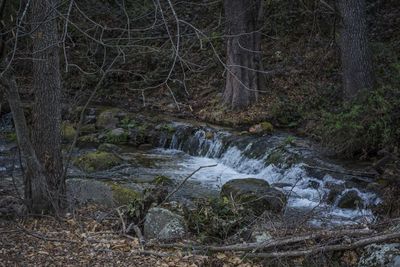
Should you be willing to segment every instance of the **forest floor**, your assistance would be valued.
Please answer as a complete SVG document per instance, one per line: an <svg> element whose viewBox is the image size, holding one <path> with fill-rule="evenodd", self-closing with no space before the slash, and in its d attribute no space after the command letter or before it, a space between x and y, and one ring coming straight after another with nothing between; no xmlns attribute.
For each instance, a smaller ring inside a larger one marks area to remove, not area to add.
<svg viewBox="0 0 400 267"><path fill-rule="evenodd" d="M122 234L117 230L119 226L119 219L111 217L100 222L95 217L101 213L105 213L105 210L95 206L89 206L78 210L73 214L68 214L65 218L59 219L49 216L40 216L15 219L0 219L0 266L150 266L159 266L163 267L172 266L238 266L243 267L258 266L258 264L241 258L232 253L220 253L208 256L191 254L190 250L174 248L166 249L155 246L150 249L143 249L138 239L126 234Z"/></svg>

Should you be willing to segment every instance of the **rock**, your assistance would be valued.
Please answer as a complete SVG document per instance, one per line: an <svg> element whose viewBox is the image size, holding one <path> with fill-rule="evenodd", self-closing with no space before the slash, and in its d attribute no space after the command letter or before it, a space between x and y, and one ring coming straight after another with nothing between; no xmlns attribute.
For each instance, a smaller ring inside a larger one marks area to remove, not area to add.
<svg viewBox="0 0 400 267"><path fill-rule="evenodd" d="M96 132L96 129L95 124L85 124L87 125L83 125L80 130L80 134L82 135L86 135L91 134Z"/></svg>
<svg viewBox="0 0 400 267"><path fill-rule="evenodd" d="M340 208L347 209L355 209L362 208L363 204L363 201L361 197L359 196L357 191L355 190L350 190L346 192L339 198L338 205L336 205Z"/></svg>
<svg viewBox="0 0 400 267"><path fill-rule="evenodd" d="M147 239L157 239L163 241L173 241L178 239L182 239L187 233L187 227L183 218L183 217L168 210L163 208L151 208L148 212L145 218L144 227L144 237Z"/></svg>
<svg viewBox="0 0 400 267"><path fill-rule="evenodd" d="M103 182L94 180L76 179L66 179L67 189L67 193L68 203L73 206L77 205L75 204L82 205L89 203L87 202L92 202L103 205L112 206L113 204L113 194L112 190L110 186Z"/></svg>
<svg viewBox="0 0 400 267"><path fill-rule="evenodd" d="M64 140L69 142L73 141L74 138L76 134L76 131L72 124L68 123L69 122L64 122L62 125L62 136Z"/></svg>
<svg viewBox="0 0 400 267"><path fill-rule="evenodd" d="M90 135L85 135L78 138L78 146L81 147L96 147L100 142L96 134L88 134Z"/></svg>
<svg viewBox="0 0 400 267"><path fill-rule="evenodd" d="M253 242L261 243L269 240L273 238L266 228L261 224L257 224L251 229L250 241Z"/></svg>
<svg viewBox="0 0 400 267"><path fill-rule="evenodd" d="M74 164L84 171L87 172L93 172L97 171L106 170L118 165L122 163L122 160L113 154L111 153L101 151L98 151L94 152L90 152L83 155L74 160Z"/></svg>
<svg viewBox="0 0 400 267"><path fill-rule="evenodd" d="M104 144L100 144L99 148L98 146L98 151L109 152L120 152L122 149L116 145L107 143L102 143Z"/></svg>
<svg viewBox="0 0 400 267"><path fill-rule="evenodd" d="M392 267L398 267L400 263L400 243L393 243L391 244L373 244L365 247L364 252L361 256L357 266L361 267L385 266Z"/></svg>
<svg viewBox="0 0 400 267"><path fill-rule="evenodd" d="M249 128L249 132L253 134L268 134L273 132L273 125L271 123L267 122L263 122L252 126Z"/></svg>
<svg viewBox="0 0 400 267"><path fill-rule="evenodd" d="M119 113L123 112L120 109L116 108L115 108L113 109L106 110L100 113L97 119L96 123L96 127L102 129L112 129L116 128L116 127L119 122Z"/></svg>
<svg viewBox="0 0 400 267"><path fill-rule="evenodd" d="M137 191L136 191L130 187L123 185L115 183L109 183L109 184L111 188L114 202L119 206L123 205L127 205L141 198L141 193Z"/></svg>
<svg viewBox="0 0 400 267"><path fill-rule="evenodd" d="M253 178L246 178L244 179L237 179L231 180L224 184L220 193L221 197L225 197L229 198L233 197L233 200L244 205L253 211L257 215L261 215L265 211L279 212L283 210L286 204L287 200L285 195L280 191L276 189L271 187L265 180Z"/></svg>
<svg viewBox="0 0 400 267"><path fill-rule="evenodd" d="M122 128L117 128L108 132L105 137L107 142L114 144L116 144L127 143L128 139L129 136L127 131Z"/></svg>
<svg viewBox="0 0 400 267"><path fill-rule="evenodd" d="M340 194L346 189L344 185L342 184L330 183L326 183L325 187L329 189L330 190L326 197L326 202L331 205L333 205Z"/></svg>

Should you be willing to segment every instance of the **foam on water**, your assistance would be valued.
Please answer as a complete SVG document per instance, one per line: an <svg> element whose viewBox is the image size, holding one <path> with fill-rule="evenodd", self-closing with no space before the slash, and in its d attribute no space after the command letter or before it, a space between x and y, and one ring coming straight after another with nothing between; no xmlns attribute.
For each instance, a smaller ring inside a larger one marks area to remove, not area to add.
<svg viewBox="0 0 400 267"><path fill-rule="evenodd" d="M373 215L368 206L377 204L380 200L374 193L364 191L354 187L348 188L340 194L332 205L327 204L325 200L331 189L327 188L327 184L342 185L346 182L327 174L321 178L310 176L304 167L303 163L294 164L287 168L280 168L272 164L267 164L266 161L272 148L265 148L265 154L250 159L247 155L254 143L248 143L243 149L234 144L224 144L223 139L231 134L224 132L215 132L212 138L207 138L205 129L200 129L190 134L185 125L185 131L176 131L167 149L158 149L158 153L171 154L186 152L190 154L185 159L178 163L180 170L192 171L201 166L219 164L215 167L202 169L191 178L212 187L219 187L229 180L237 178L247 178L251 177L264 179L271 184L283 184L281 189L288 195L288 208L305 210L318 212L318 219L312 219L312 223L318 225L327 220L333 224L340 223L344 224L362 222L373 220ZM337 204L341 196L350 190L355 190L364 202L364 206L357 210L337 208Z"/></svg>

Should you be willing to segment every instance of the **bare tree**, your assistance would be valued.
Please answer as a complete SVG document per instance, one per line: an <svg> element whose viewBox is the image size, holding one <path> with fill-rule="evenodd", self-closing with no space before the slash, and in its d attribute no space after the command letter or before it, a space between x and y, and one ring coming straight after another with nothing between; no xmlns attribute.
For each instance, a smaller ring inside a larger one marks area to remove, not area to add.
<svg viewBox="0 0 400 267"><path fill-rule="evenodd" d="M227 41L226 54L227 58L226 62L226 83L223 98L224 103L229 107L233 109L237 109L245 107L257 101L259 92L263 90L265 86L265 82L262 74L261 51L261 34L259 30L263 14L263 1L259 0L246 1L244 0L225 0L224 3L226 22Z"/></svg>
<svg viewBox="0 0 400 267"><path fill-rule="evenodd" d="M340 35L340 45L343 77L344 95L347 100L355 99L359 93L363 91L370 90L374 87L375 79L373 69L372 57L368 42L368 35L366 15L366 0L338 0L338 6L342 20L342 25Z"/></svg>

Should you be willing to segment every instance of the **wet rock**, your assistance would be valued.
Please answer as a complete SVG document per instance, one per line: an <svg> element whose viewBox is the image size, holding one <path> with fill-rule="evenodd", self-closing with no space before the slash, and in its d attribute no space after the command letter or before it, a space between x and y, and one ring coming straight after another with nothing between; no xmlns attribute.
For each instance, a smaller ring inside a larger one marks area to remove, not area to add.
<svg viewBox="0 0 400 267"><path fill-rule="evenodd" d="M144 237L147 239L157 239L163 241L171 241L183 238L187 233L187 227L183 218L183 217L168 210L163 208L151 208L148 212L145 218L144 229Z"/></svg>
<svg viewBox="0 0 400 267"><path fill-rule="evenodd" d="M64 122L62 125L62 136L64 140L69 142L73 141L74 138L76 134L76 131L72 124L67 122Z"/></svg>
<svg viewBox="0 0 400 267"><path fill-rule="evenodd" d="M153 148L153 145L151 144L142 144L138 146L139 149L144 150L148 150Z"/></svg>
<svg viewBox="0 0 400 267"><path fill-rule="evenodd" d="M104 144L100 144L98 148L98 151L109 152L120 152L122 149L116 145L107 143L102 143Z"/></svg>
<svg viewBox="0 0 400 267"><path fill-rule="evenodd" d="M271 123L267 122L263 122L252 126L249 128L249 132L253 134L265 134L272 133L273 131L273 125Z"/></svg>
<svg viewBox="0 0 400 267"><path fill-rule="evenodd" d="M79 157L74 160L74 164L81 169L86 172L93 172L97 171L106 170L118 165L122 163L122 160L113 154L111 153L101 151L97 151L95 152L90 152L83 155Z"/></svg>
<svg viewBox="0 0 400 267"><path fill-rule="evenodd" d="M105 137L106 141L113 144L120 144L127 143L128 139L128 132L122 128L117 128L108 132Z"/></svg>
<svg viewBox="0 0 400 267"><path fill-rule="evenodd" d="M373 244L366 247L365 248L364 252L360 258L357 266L362 267L385 266L394 267L400 266L400 243L394 243L392 244Z"/></svg>
<svg viewBox="0 0 400 267"><path fill-rule="evenodd" d="M117 124L119 123L119 119L118 114L122 112L120 109L115 108L113 109L106 110L102 112L101 112L97 119L96 123L96 127L102 129L112 129L116 128Z"/></svg>
<svg viewBox="0 0 400 267"><path fill-rule="evenodd" d="M283 210L286 204L287 200L285 195L281 191L271 187L265 180L253 178L246 178L244 179L237 179L231 180L224 184L221 191L220 195L223 197L231 198L235 201L242 204L252 210L257 215L261 215L265 211L279 212Z"/></svg>
<svg viewBox="0 0 400 267"><path fill-rule="evenodd" d="M111 206L113 205L113 194L112 190L110 186L103 182L94 180L76 179L67 179L66 183L67 185L67 191L68 203L73 206L76 205L83 205L91 202L104 205Z"/></svg>
<svg viewBox="0 0 400 267"><path fill-rule="evenodd" d="M342 192L346 189L344 185L342 184L328 183L324 186L330 190L326 197L326 201L328 204L333 205L336 201L336 200Z"/></svg>
<svg viewBox="0 0 400 267"><path fill-rule="evenodd" d="M336 205L340 208L347 209L353 209L362 208L363 204L363 201L361 197L359 196L357 191L355 190L349 190L342 195L338 202L338 205Z"/></svg>

